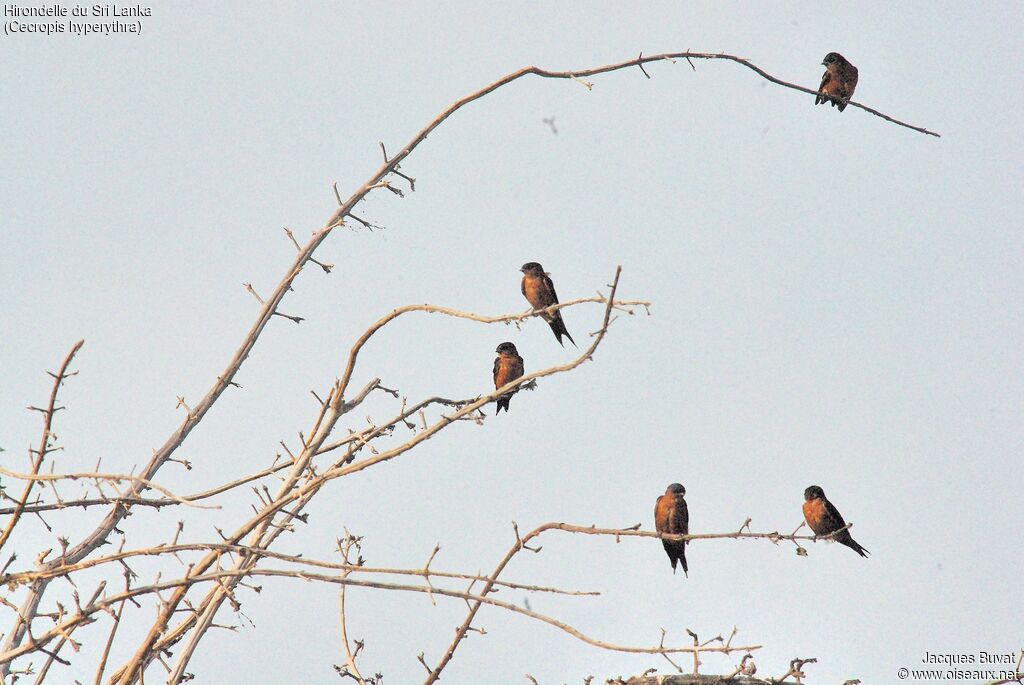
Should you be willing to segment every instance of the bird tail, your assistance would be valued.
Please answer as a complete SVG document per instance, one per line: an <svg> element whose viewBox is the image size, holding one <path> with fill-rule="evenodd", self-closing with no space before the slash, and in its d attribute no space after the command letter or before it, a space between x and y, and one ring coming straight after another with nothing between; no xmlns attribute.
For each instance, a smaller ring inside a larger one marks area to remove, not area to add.
<svg viewBox="0 0 1024 685"><path fill-rule="evenodd" d="M837 106L839 111L842 112L846 108L847 104L848 101L844 100L837 100L839 101L832 103L836 106Z"/></svg>
<svg viewBox="0 0 1024 685"><path fill-rule="evenodd" d="M681 565L685 575L688 577L688 567L685 555L685 548L681 548L671 541L663 540L663 545L667 553L671 563L674 575L676 573L677 563Z"/></svg>
<svg viewBox="0 0 1024 685"><path fill-rule="evenodd" d="M497 399L497 408L495 414L496 415L504 408L507 414L509 407L511 395L503 395Z"/></svg>
<svg viewBox="0 0 1024 685"><path fill-rule="evenodd" d="M562 341L562 336L566 336L575 347L578 347L572 337L568 332L560 315L560 313L557 313L548 323L560 345L564 345Z"/></svg>
<svg viewBox="0 0 1024 685"><path fill-rule="evenodd" d="M815 102L816 106L824 103L827 101L827 97L820 93L816 96Z"/></svg>
<svg viewBox="0 0 1024 685"><path fill-rule="evenodd" d="M851 548L861 556L866 558L869 554L869 551L864 548L852 538L852 536L847 535L842 539L838 541Z"/></svg>

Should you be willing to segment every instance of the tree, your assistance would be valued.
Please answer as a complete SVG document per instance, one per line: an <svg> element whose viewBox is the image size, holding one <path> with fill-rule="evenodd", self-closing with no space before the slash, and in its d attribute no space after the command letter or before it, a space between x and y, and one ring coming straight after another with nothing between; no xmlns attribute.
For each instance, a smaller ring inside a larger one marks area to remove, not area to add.
<svg viewBox="0 0 1024 685"><path fill-rule="evenodd" d="M0 652L0 675L32 675L44 682L53 664L72 665L62 651L67 645L95 671L96 682L140 683L153 663L165 663L171 684L187 680L189 663L225 602L238 613L241 603L236 595L259 578L280 576L338 584L344 664L337 665L338 674L362 682L380 682L380 676L363 676L357 663L361 644L348 640L344 607L345 587L356 586L466 600L469 610L446 652L433 663L421 654L428 684L437 680L470 630L484 603L548 623L599 648L661 655L681 671L671 657L681 653L692 656L694 673L698 671L701 653L743 654L735 674L753 675L750 656L759 645L732 645L733 635L702 641L691 632L692 643L673 647L663 644L640 647L613 644L592 638L563 622L490 596L500 586L540 592L574 593L566 590L501 580L501 573L517 553L541 550L529 543L548 530L615 538L660 536L639 526L604 528L553 522L520 536L518 526L510 549L489 576L431 570L437 547L421 569L368 567L360 556L361 537L349 533L338 540L339 560L317 560L272 550L281 535L307 519L306 508L327 483L400 457L458 421L485 423L483 408L508 391L533 389L537 380L571 372L595 356L617 312L632 314L649 306L647 301L616 299L622 269L617 268L606 295L568 300L546 311L599 303L604 310L590 344L572 361L531 372L499 389L477 397L454 399L432 396L410 402L396 389L387 388L376 377L357 390L352 384L360 352L377 332L400 316L419 311L490 324L517 324L538 316L543 312L481 315L433 305L410 305L393 310L364 331L352 344L339 376L317 400L317 407L295 450L282 443L285 454L266 467L199 494L178 494L156 482L159 471L170 463L190 464L176 458L179 449L224 393L237 386L236 374L275 315L300 324L302 318L279 309L296 278L310 262L330 274L333 266L313 258L318 247L334 233L375 226L353 212L372 191L386 190L398 198L415 189L415 179L402 171L400 166L423 140L457 110L526 75L575 81L591 89L590 76L637 66L649 79L644 64L669 60L726 60L748 67L772 83L813 95L816 91L779 80L744 59L730 55L686 52L648 56L577 72L556 72L530 67L515 72L453 103L392 157L382 143L383 164L346 200L334 188L339 206L303 246L286 230L298 253L271 295L264 300L252 285L245 285L262 306L257 319L210 390L194 405L179 397L186 418L136 474L94 472L45 473L46 459L61 448L54 431L60 410L59 393L84 342L75 343L55 373L48 403L31 409L42 414L43 428L37 445L30 449L30 471L0 470L8 481L23 481L21 492L3 512L10 516L0 537L0 549L16 541L18 526L25 515L63 514L80 509L105 513L93 531L75 543L62 539L59 555L48 549L38 554L35 570L17 565L17 554L7 562L2 578L13 598L4 603L15 612ZM251 488L255 494L254 513L238 519L234 528L217 539L179 540L179 533L162 545L137 547L127 544L131 513L148 507L165 515L187 508L196 517L225 493ZM688 540L751 538L792 542L799 554L814 536L748 531L749 520L736 531L681 536ZM390 417L361 425L347 420L374 393L390 394L400 405ZM158 612L143 638L117 630L125 613L146 605ZM76 630L110 617L107 639L80 654ZM139 579L132 569L132 559L155 558L163 570L150 583ZM67 501L57 487L70 481L85 481L92 486L88 496ZM134 645L132 657L120 665L106 663L116 640ZM937 135L852 101L851 106L928 135ZM803 678L802 667L814 659L794 659L784 677ZM421 584L402 584L381 579L396 575L423 579ZM71 587L58 600L52 581L71 580ZM107 590L119 574L123 577L124 590ZM121 536L115 553L100 549ZM470 587L460 591L454 584L468 581ZM283 568L260 566L271 559Z"/></svg>

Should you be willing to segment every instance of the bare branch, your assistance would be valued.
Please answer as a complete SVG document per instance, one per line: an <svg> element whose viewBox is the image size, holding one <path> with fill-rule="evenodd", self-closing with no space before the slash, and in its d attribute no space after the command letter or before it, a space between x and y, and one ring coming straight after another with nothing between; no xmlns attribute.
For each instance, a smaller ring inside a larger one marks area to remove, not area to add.
<svg viewBox="0 0 1024 685"><path fill-rule="evenodd" d="M75 481L84 479L105 481L113 483L122 482L128 482L161 492L172 502L201 509L220 509L220 505L201 505L176 495L169 490L147 479L127 474L109 474L88 472L84 473L44 474L27 474L16 472L0 467L0 475L5 475L20 480L25 480L30 482L39 481L51 482L65 480Z"/></svg>
<svg viewBox="0 0 1024 685"><path fill-rule="evenodd" d="M32 462L32 475L38 474L45 456L51 449L52 427L58 393L63 382L69 375L67 369L74 357L84 344L84 340L79 340L72 347L65 357L58 372L54 374L50 374L54 379L47 407L43 412L43 427L38 449L34 453L34 458ZM29 480L26 484L22 494L12 515L0 536L0 550L5 545L15 527L20 519L33 487L35 481Z"/></svg>
<svg viewBox="0 0 1024 685"><path fill-rule="evenodd" d="M439 596L468 600L476 604L489 604L549 624L590 645L613 651L628 653L656 654L693 653L695 648L687 644L676 647L652 646L646 647L621 645L592 638L566 623L511 603L480 595L443 588L432 588L426 585L408 585L347 578L342 575L330 575L271 568L256 568L237 570L221 570L126 590L100 601L93 600L59 624L35 637L34 645L24 645L14 650L0 654L0 662L5 663L29 651L36 651L57 637L76 627L92 622L92 616L128 599L163 590L199 583L211 582L222 588L225 579L238 579L245 576L257 576L287 578L343 585L426 594L434 593ZM703 652L729 653L739 651L747 652L761 649L760 645L729 647L723 646L699 648Z"/></svg>
<svg viewBox="0 0 1024 685"><path fill-rule="evenodd" d="M359 650L358 646L355 653L350 648L346 625L345 596L346 585L341 583L338 590L339 598L339 623L340 637L346 658L346 667L350 675L361 685L367 685L356 663L356 654ZM353 546L358 549L359 539L350 535L338 545L346 566L349 562L349 552ZM343 580L348 578L350 571L345 571L340 576Z"/></svg>

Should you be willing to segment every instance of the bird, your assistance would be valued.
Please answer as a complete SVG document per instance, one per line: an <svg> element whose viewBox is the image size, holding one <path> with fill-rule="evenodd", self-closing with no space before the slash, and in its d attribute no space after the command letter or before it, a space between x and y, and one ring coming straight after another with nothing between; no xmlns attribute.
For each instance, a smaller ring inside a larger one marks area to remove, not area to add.
<svg viewBox="0 0 1024 685"><path fill-rule="evenodd" d="M806 522L816 535L827 535L844 528L846 524L842 516L834 506L826 497L822 488L816 485L812 485L805 489L804 496L803 511ZM867 557L869 552L853 539L848 529L843 529L832 538L842 544L851 548L863 557Z"/></svg>
<svg viewBox="0 0 1024 685"><path fill-rule="evenodd" d="M658 533L681 534L688 534L688 509L684 497L686 491L684 486L678 483L673 483L667 487L665 494L657 499L655 509L655 526ZM685 574L688 578L688 568L685 553L687 541L680 541L663 539L662 542L675 574L677 561L681 564Z"/></svg>
<svg viewBox="0 0 1024 685"><path fill-rule="evenodd" d="M842 113L853 94L858 81L858 69L837 52L829 52L821 63L827 68L822 78L815 104L821 104L828 101Z"/></svg>
<svg viewBox="0 0 1024 685"><path fill-rule="evenodd" d="M493 373L493 378L496 390L510 382L520 377L524 374L523 358L519 354L514 344L510 342L503 342L495 349L499 356L494 360ZM510 400L517 389L502 395L497 399L497 405L496 416L503 408L508 412Z"/></svg>
<svg viewBox="0 0 1024 685"><path fill-rule="evenodd" d="M524 274L521 284L521 292L535 310L540 310L559 303L552 281L541 265L535 262L528 262L521 267L520 271ZM563 334L576 346L575 342L567 330L562 319L561 312L557 310L551 314L545 312L541 316L548 323L560 345L564 345L562 341Z"/></svg>

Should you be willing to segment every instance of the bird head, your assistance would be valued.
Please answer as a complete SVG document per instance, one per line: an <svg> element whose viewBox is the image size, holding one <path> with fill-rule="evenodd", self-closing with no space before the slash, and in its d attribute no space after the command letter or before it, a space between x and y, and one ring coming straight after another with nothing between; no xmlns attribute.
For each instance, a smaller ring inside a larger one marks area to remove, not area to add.
<svg viewBox="0 0 1024 685"><path fill-rule="evenodd" d="M823 499L825 495L822 488L816 485L813 485L806 488L804 494L805 500L810 501L816 499Z"/></svg>
<svg viewBox="0 0 1024 685"><path fill-rule="evenodd" d="M536 262L528 262L521 267L520 271L525 274L536 276L540 276L544 274L543 266Z"/></svg>
<svg viewBox="0 0 1024 685"><path fill-rule="evenodd" d="M823 66L837 65L841 64L846 61L844 57L836 52L829 52L825 57L822 63Z"/></svg>
<svg viewBox="0 0 1024 685"><path fill-rule="evenodd" d="M684 486L678 483L672 483L666 490L666 494L670 494L674 495L681 496L685 495L686 491Z"/></svg>
<svg viewBox="0 0 1024 685"><path fill-rule="evenodd" d="M504 354L517 355L517 350L514 344L510 342L503 342L496 347L496 352L500 354Z"/></svg>

